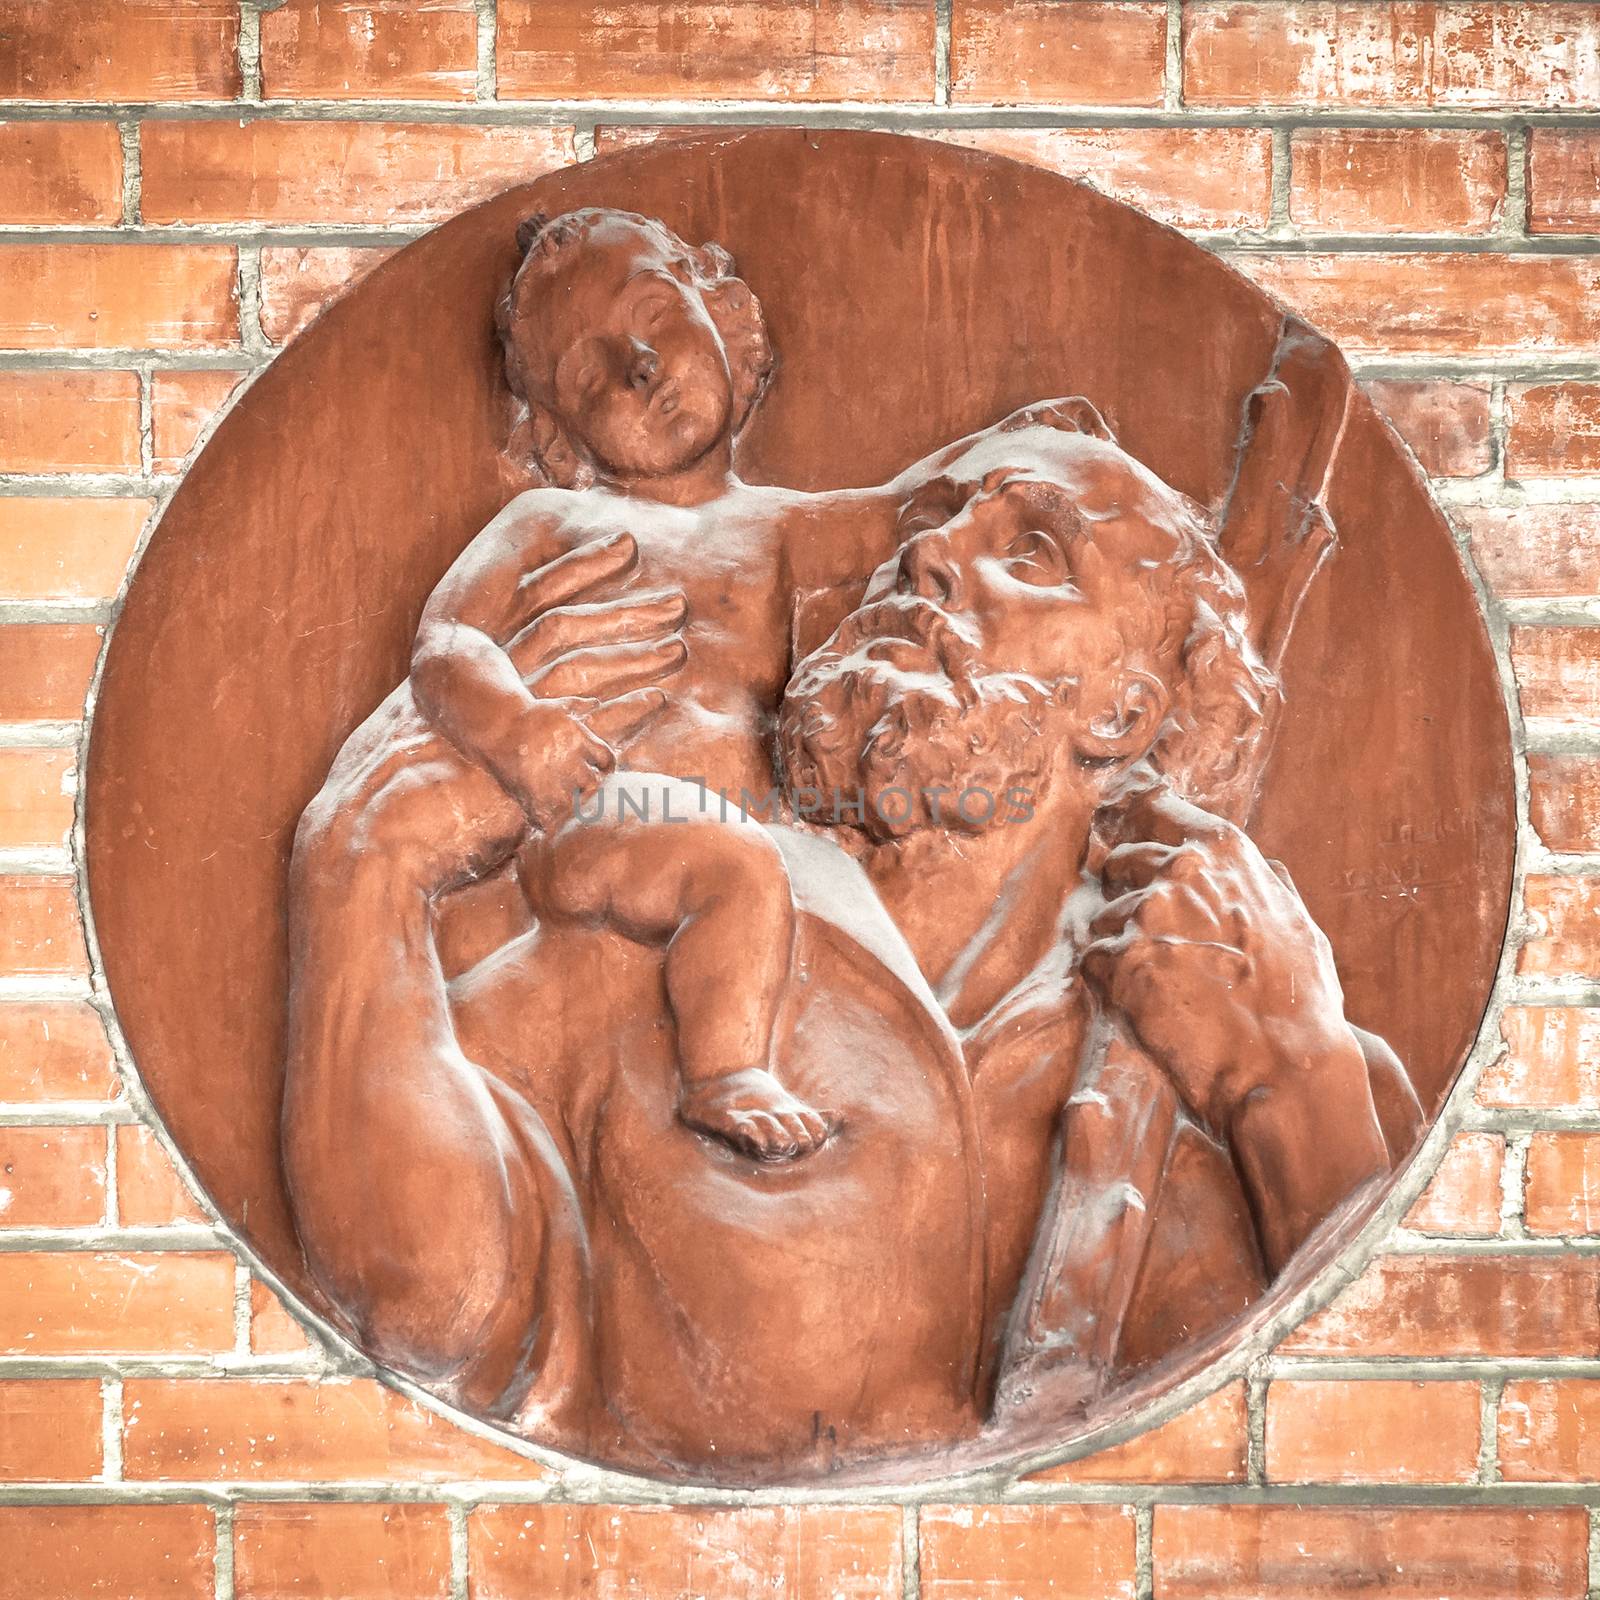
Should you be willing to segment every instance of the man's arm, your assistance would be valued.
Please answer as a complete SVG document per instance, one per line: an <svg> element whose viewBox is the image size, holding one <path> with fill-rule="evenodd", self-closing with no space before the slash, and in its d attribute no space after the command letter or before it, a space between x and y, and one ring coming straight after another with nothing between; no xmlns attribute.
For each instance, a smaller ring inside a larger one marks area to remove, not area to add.
<svg viewBox="0 0 1600 1600"><path fill-rule="evenodd" d="M514 809L485 773L469 768L436 738L402 748L392 736L376 759L337 771L298 829L292 869L289 1040L283 1123L285 1169L300 1236L312 1271L366 1350L430 1380L478 1409L509 1411L552 1353L551 1341L582 1311L583 1242L576 1201L558 1155L534 1111L460 1052L430 931L429 901L441 874L459 870L453 855L466 838L520 828Z"/></svg>

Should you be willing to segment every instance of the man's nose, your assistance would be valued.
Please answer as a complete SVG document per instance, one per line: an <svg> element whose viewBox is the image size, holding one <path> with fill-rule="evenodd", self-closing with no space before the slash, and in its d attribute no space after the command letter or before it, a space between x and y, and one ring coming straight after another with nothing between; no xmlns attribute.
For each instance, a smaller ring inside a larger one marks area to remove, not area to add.
<svg viewBox="0 0 1600 1600"><path fill-rule="evenodd" d="M630 387L637 390L645 388L653 380L660 368L660 358L655 349L636 338L629 338L626 358L626 378Z"/></svg>
<svg viewBox="0 0 1600 1600"><path fill-rule="evenodd" d="M960 591L960 571L947 533L942 529L931 529L915 535L901 550L901 589L946 606L958 600Z"/></svg>

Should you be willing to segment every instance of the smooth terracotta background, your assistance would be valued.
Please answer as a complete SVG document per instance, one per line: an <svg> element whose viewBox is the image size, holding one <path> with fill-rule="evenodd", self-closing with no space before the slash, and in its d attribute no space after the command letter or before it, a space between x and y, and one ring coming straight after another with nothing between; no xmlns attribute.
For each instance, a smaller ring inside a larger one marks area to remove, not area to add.
<svg viewBox="0 0 1600 1600"><path fill-rule="evenodd" d="M1136 212L1044 171L936 144L882 135L777 130L659 145L560 172L467 213L402 252L341 301L261 375L197 460L141 560L109 647L90 751L85 797L90 895L105 971L134 1058L159 1110L219 1209L293 1286L306 1287L283 1196L276 1144L285 974L284 877L293 825L346 734L401 677L421 603L454 555L500 505L503 398L490 309L514 262L513 223L528 212L607 203L658 215L686 238L726 244L765 307L782 366L740 456L746 477L814 487L873 483L939 443L1041 395L1088 394L1134 454L1187 493L1213 503L1226 487L1244 395L1266 373L1281 314L1264 295L1195 246ZM1331 497L1343 544L1302 617L1286 672L1288 707L1254 832L1289 868L1337 951L1352 1019L1383 1034L1404 1057L1431 1112L1441 1102L1475 1035L1506 926L1514 823L1507 719L1483 626L1445 525L1395 438L1358 395Z"/></svg>

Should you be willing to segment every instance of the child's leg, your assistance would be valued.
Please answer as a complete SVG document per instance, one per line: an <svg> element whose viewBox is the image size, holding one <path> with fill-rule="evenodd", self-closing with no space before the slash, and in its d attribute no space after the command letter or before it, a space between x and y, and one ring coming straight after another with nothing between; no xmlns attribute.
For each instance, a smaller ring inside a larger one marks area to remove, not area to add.
<svg viewBox="0 0 1600 1600"><path fill-rule="evenodd" d="M684 1121L768 1160L805 1153L827 1139L831 1120L789 1094L770 1071L774 1034L788 979L796 916L783 857L761 825L747 819L720 819L701 813L699 789L652 775L621 773L609 778L589 808L596 820L573 819L548 840L528 881L536 911L608 924L639 942L666 943L665 979L677 1028L684 1093L680 1108Z"/></svg>

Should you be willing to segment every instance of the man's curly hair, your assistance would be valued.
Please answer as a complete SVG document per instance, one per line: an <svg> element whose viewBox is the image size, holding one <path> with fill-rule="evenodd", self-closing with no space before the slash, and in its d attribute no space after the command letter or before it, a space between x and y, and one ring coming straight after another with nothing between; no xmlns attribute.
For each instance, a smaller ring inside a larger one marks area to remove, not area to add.
<svg viewBox="0 0 1600 1600"><path fill-rule="evenodd" d="M693 248L658 221L630 212L608 208L585 208L550 218L538 213L518 225L517 240L523 258L507 290L496 305L496 326L503 348L508 385L528 411L515 430L547 482L559 487L583 488L595 481L594 465L565 430L519 338L525 310L546 288L552 267L566 252L580 247L602 227L620 223L637 229L660 247L676 277L699 293L723 344L732 378L733 400L731 427L735 435L744 426L770 379L775 360L758 300L736 273L730 255L714 242Z"/></svg>
<svg viewBox="0 0 1600 1600"><path fill-rule="evenodd" d="M1215 814L1240 822L1248 815L1260 774L1259 746L1267 734L1274 704L1282 699L1279 680L1262 659L1250 635L1246 593L1238 575L1220 553L1210 521L1188 497L1180 496L1179 547L1171 561L1156 568L1167 628L1160 648L1179 663L1169 712L1148 759L1181 796Z"/></svg>

